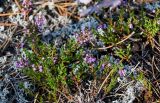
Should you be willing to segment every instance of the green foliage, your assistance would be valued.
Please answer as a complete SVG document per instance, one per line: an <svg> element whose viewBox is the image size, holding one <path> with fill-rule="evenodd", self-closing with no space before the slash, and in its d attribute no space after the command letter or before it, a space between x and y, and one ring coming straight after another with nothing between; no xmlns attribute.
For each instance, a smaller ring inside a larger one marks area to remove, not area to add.
<svg viewBox="0 0 160 103"><path fill-rule="evenodd" d="M151 91L152 85L151 87L151 83L150 83L142 72L140 72L136 79L144 85L144 87L150 91Z"/></svg>
<svg viewBox="0 0 160 103"><path fill-rule="evenodd" d="M129 60L131 56L131 46L130 45L131 44L127 45L126 49L119 48L115 51L115 55L121 58L121 59L129 61Z"/></svg>
<svg viewBox="0 0 160 103"><path fill-rule="evenodd" d="M38 100L42 103L46 100L50 102L57 102L59 93L65 91L65 93L69 93L74 86L78 84L82 85L82 81L88 81L89 79L98 81L100 86L107 74L111 73L108 80L103 89L107 93L111 92L115 88L117 83L118 70L124 67L121 63L111 63L110 62L110 57L106 54L102 60L98 58L97 62L93 64L87 64L84 60L84 52L89 49L79 45L75 39L69 38L65 44L61 45L61 47L57 48L52 44L47 44L42 42L34 33L30 38L28 38L29 49L23 49L29 61L29 66L22 69L22 72L29 77L36 86L37 86L39 95ZM136 31L134 38L137 38L141 36L140 34L143 30L145 32L142 38L148 38L148 36L155 37L158 32L160 28L157 23L157 18L151 19L144 14L140 15L138 18L133 11L127 11L128 17L125 17L126 12L125 9L121 9L119 14L117 18L111 19L113 18L106 18L106 22L108 23L108 28L103 30L104 34L102 35L97 32L97 30L93 30L96 37L106 45L104 46L112 45L117 46L116 49L112 49L115 57L116 55L123 60L129 61L132 55L131 52L131 46L128 42L124 41L123 43L117 44L120 41L125 37L129 35L131 32ZM151 86L149 82L145 78L144 74L140 73L136 79L142 83L151 91ZM102 71L101 69L102 64L109 64L109 62L112 66L105 66ZM38 71L40 66L42 66L42 71ZM19 87L22 88L25 87L20 83ZM133 28L128 27L132 23ZM99 71L101 72L98 74ZM134 79L136 78L131 78Z"/></svg>
<svg viewBox="0 0 160 103"><path fill-rule="evenodd" d="M111 77L111 79L108 85L105 89L105 92L108 93L114 88L115 88L115 87L117 83L117 77Z"/></svg>
<svg viewBox="0 0 160 103"><path fill-rule="evenodd" d="M107 29L103 35L100 35L97 31L93 30L95 35L102 41L106 44L111 44L116 43L118 39L117 38L117 37L114 32L114 29L110 24Z"/></svg>
<svg viewBox="0 0 160 103"><path fill-rule="evenodd" d="M58 100L56 99L58 91L61 91L62 86L63 87L67 87L67 85L71 85L75 83L75 82L73 79L74 76L79 81L75 81L78 82L86 77L84 74L90 73L89 67L90 66L85 63L84 62L82 57L83 49L79 47L79 46L74 39L68 39L67 43L61 46L61 48L57 48L57 49L51 44L46 44L39 41L41 40L37 39L35 41L36 43L34 43L30 42L31 50L24 49L26 55L30 62L28 63L30 64L27 68L26 66L23 70L23 73L27 75L33 82L34 83L39 86L39 89L41 86L41 89L46 89L50 91L48 94L48 96L39 98L41 100L40 101L49 99L49 97L52 98L54 98L54 101ZM42 66L43 68L42 72L39 71L39 66ZM75 69L77 69L77 66L79 66L79 69L74 74ZM54 57L56 57L56 61L54 64ZM69 88L71 88L70 86L68 89L68 91L70 91ZM35 68L37 70L32 70ZM31 66L34 65L34 68Z"/></svg>
<svg viewBox="0 0 160 103"><path fill-rule="evenodd" d="M105 89L106 93L109 93L114 87L115 89L115 87L117 83L117 78L118 74L117 76L118 71L117 73L118 69L119 67L120 69L120 65L118 64L114 65L113 66L113 67L111 71L110 80L109 84L107 84Z"/></svg>
<svg viewBox="0 0 160 103"><path fill-rule="evenodd" d="M157 34L160 29L160 27L157 22L157 19L152 19L154 20L147 18L149 17L144 17L144 28L146 32L145 33L146 36L149 35L153 37L156 35L156 32Z"/></svg>

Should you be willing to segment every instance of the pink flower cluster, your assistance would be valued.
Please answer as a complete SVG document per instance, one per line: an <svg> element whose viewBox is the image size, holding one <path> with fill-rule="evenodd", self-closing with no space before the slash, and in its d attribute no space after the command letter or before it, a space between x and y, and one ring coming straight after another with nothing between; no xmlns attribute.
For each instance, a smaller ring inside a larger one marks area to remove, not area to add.
<svg viewBox="0 0 160 103"><path fill-rule="evenodd" d="M28 65L28 60L26 59L20 59L20 60L16 62L16 68L23 68Z"/></svg>
<svg viewBox="0 0 160 103"><path fill-rule="evenodd" d="M97 26L97 29L106 29L107 28L107 24L101 24Z"/></svg>
<svg viewBox="0 0 160 103"><path fill-rule="evenodd" d="M42 66L38 66L38 68L36 68L35 64L32 64L32 68L34 71L38 70L39 72L43 72L43 67Z"/></svg>
<svg viewBox="0 0 160 103"><path fill-rule="evenodd" d="M22 11L21 9L23 16L24 14L24 18L27 14L28 16L28 13L32 10L31 5L32 7L32 4L30 0L23 0L22 5L23 6Z"/></svg>
<svg viewBox="0 0 160 103"><path fill-rule="evenodd" d="M91 37L91 32L89 31L82 31L80 35L78 34L76 34L76 38L78 43L81 45L89 42L90 41L92 36Z"/></svg>
<svg viewBox="0 0 160 103"><path fill-rule="evenodd" d="M43 28L47 21L45 17L45 16L40 13L39 14L35 16L35 23L37 26L40 32L41 32Z"/></svg>
<svg viewBox="0 0 160 103"><path fill-rule="evenodd" d="M30 0L23 0L22 5L23 7L27 8L31 6L32 6L32 4Z"/></svg>
<svg viewBox="0 0 160 103"><path fill-rule="evenodd" d="M126 76L126 70L124 69L119 70L118 72L121 78L122 77Z"/></svg>
<svg viewBox="0 0 160 103"><path fill-rule="evenodd" d="M89 64L94 63L96 60L96 58L88 54L87 53L84 59L85 62Z"/></svg>

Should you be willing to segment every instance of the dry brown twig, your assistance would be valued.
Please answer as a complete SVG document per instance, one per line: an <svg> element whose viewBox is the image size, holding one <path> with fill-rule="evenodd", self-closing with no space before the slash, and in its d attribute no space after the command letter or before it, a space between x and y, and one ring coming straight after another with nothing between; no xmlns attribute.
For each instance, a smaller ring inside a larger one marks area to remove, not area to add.
<svg viewBox="0 0 160 103"><path fill-rule="evenodd" d="M97 49L99 50L103 50L111 48L122 43L127 40L136 33L134 32L133 32L127 36L122 40L118 42L117 43L106 47L100 48Z"/></svg>
<svg viewBox="0 0 160 103"><path fill-rule="evenodd" d="M154 59L155 57L153 55L152 60L152 67L151 65L153 77L156 81L156 78L154 68Z"/></svg>
<svg viewBox="0 0 160 103"><path fill-rule="evenodd" d="M0 23L0 26L17 26L17 24L13 23Z"/></svg>
<svg viewBox="0 0 160 103"><path fill-rule="evenodd" d="M40 94L38 92L34 98L34 103L36 103L38 95Z"/></svg>
<svg viewBox="0 0 160 103"><path fill-rule="evenodd" d="M76 3L61 3L53 5L59 10L57 11L61 14L59 15L63 15L71 17L71 16L77 19L80 19L80 17L75 15L73 15L76 9L77 5ZM67 7L73 7L72 13L71 11L70 13L67 9Z"/></svg>
<svg viewBox="0 0 160 103"><path fill-rule="evenodd" d="M68 2L70 3L66 2L65 1L65 4L63 0L61 1L57 1L47 2L49 1L45 2L40 2L36 3L36 5L40 5L40 8L43 8L47 6L53 6L57 8L59 14L63 16L67 16L71 17L72 16L74 18L78 19L79 21L80 17L72 14L75 12L77 5L76 3ZM71 11L70 13L67 9L67 7L73 7L72 13Z"/></svg>
<svg viewBox="0 0 160 103"><path fill-rule="evenodd" d="M0 52L2 52L4 48L8 41L8 36L4 34L2 35L6 37L3 38L3 42L1 46L0 44L0 49L1 51Z"/></svg>
<svg viewBox="0 0 160 103"><path fill-rule="evenodd" d="M15 2L18 7L20 11L21 9L21 7L18 1L16 0L15 1Z"/></svg>
<svg viewBox="0 0 160 103"><path fill-rule="evenodd" d="M110 75L112 74L113 70L114 69L112 69L107 76L101 85L97 93L97 96L99 94L104 85L107 81Z"/></svg>
<svg viewBox="0 0 160 103"><path fill-rule="evenodd" d="M6 36L5 39L5 40L1 46L0 44L0 49L1 51L0 52L3 52L4 50L8 45L11 41L12 39L13 34L16 32L17 26L16 26L12 32L10 30L11 35L10 33L10 36L4 35Z"/></svg>
<svg viewBox="0 0 160 103"><path fill-rule="evenodd" d="M0 14L0 17L7 16L11 16L16 15L21 13L18 12L16 13L8 13Z"/></svg>

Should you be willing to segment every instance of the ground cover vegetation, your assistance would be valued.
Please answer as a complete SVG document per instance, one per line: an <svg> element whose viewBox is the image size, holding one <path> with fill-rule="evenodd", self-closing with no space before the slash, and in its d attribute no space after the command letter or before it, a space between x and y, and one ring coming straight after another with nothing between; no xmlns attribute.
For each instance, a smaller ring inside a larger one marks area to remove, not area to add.
<svg viewBox="0 0 160 103"><path fill-rule="evenodd" d="M2 9L0 16L1 21L7 20L10 22L1 23L1 36L0 41L1 45L0 64L1 69L0 76L0 98L2 103L49 103L130 103L145 103L160 102L160 31L160 2L151 0L135 1L114 0L114 1L105 0L101 1L95 0L88 2L81 0L48 1L25 0L17 1L19 0L9 1L0 1L2 6L0 10ZM12 10L13 13L4 13Z"/></svg>

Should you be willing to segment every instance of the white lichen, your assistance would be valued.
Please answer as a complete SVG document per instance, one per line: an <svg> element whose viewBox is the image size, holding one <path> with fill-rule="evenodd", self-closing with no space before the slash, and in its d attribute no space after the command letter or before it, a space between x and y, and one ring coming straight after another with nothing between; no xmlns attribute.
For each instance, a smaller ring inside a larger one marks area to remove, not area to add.
<svg viewBox="0 0 160 103"><path fill-rule="evenodd" d="M0 8L0 13L2 13L4 9L1 7Z"/></svg>

